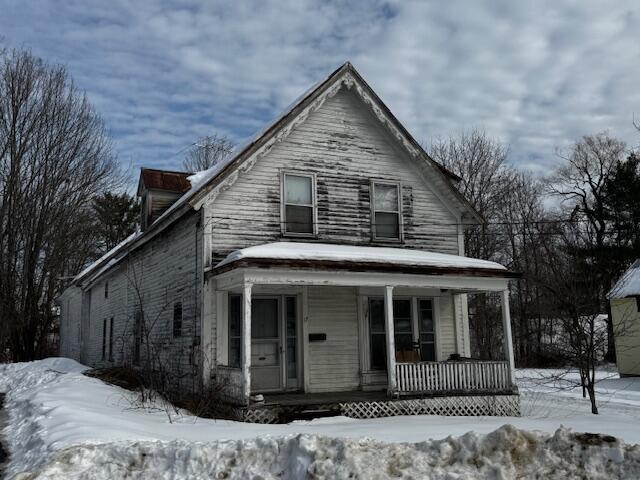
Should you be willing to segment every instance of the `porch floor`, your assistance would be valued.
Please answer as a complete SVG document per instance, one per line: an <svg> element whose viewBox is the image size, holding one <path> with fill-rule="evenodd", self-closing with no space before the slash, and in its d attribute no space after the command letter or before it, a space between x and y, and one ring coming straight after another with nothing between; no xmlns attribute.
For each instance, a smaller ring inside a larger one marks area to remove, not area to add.
<svg viewBox="0 0 640 480"><path fill-rule="evenodd" d="M316 393L293 392L287 393L281 393L263 394L265 402L253 403L251 407L270 406L276 405L285 406L302 406L327 405L354 402L361 402L384 401L389 399L385 391L381 390L377 391L359 391L328 392Z"/></svg>

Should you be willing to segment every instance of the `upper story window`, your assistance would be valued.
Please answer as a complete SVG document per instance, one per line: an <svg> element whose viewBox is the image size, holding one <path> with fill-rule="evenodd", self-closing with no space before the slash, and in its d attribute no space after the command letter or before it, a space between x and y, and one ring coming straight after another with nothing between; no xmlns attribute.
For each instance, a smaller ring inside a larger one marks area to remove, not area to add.
<svg viewBox="0 0 640 480"><path fill-rule="evenodd" d="M315 232L315 180L313 175L307 175L289 174L285 173L283 176L283 195L284 201L282 210L284 230L284 234L299 235L313 235Z"/></svg>
<svg viewBox="0 0 640 480"><path fill-rule="evenodd" d="M108 299L109 291L109 284L107 280L104 285L104 298L107 299Z"/></svg>
<svg viewBox="0 0 640 480"><path fill-rule="evenodd" d="M372 182L372 210L373 232L373 238L379 240L401 240L401 205L400 184L394 183Z"/></svg>

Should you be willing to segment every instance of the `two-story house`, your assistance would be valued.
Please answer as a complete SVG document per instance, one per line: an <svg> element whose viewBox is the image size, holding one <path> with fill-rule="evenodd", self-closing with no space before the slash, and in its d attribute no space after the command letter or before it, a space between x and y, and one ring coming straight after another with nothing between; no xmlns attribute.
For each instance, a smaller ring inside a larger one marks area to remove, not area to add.
<svg viewBox="0 0 640 480"><path fill-rule="evenodd" d="M507 285L514 274L498 263L464 257L464 227L483 221L454 186L460 179L430 158L352 66L346 63L298 99L287 111L227 160L198 174L142 169L138 191L142 199L142 229L77 276L61 298L61 353L92 366L136 364L144 353L145 325L153 338L162 338L163 350L177 368L201 383L226 382L228 400L236 405L238 418L269 423L288 413L327 410L358 417L416 413L518 415L519 401L515 386ZM471 292L502 292L506 361L471 361L466 296Z"/></svg>

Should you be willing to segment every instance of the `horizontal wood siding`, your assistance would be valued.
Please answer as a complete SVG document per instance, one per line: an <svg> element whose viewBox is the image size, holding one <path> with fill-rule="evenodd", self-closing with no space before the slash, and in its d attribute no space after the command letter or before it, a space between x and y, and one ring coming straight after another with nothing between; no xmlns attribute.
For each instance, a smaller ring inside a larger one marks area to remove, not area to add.
<svg viewBox="0 0 640 480"><path fill-rule="evenodd" d="M368 109L354 93L342 90L315 112L301 125L255 164L251 170L240 174L235 184L218 196L206 213L212 228L211 237L212 260L214 265L233 250L281 239L280 212L280 176L282 171L315 173L317 182L318 235L316 240L332 243L397 246L424 249L453 254L458 254L456 219L425 182L415 160L409 157L380 125ZM393 242L371 242L371 225L370 183L372 179L402 182L404 245Z"/></svg>
<svg viewBox="0 0 640 480"><path fill-rule="evenodd" d="M318 333L326 333L326 341L314 342L309 342L309 360L310 392L323 392L353 390L359 388L359 356L356 290L352 288L310 287L308 299L309 303L309 334Z"/></svg>
<svg viewBox="0 0 640 480"><path fill-rule="evenodd" d="M142 302L147 325L151 326L152 340L160 352L166 367L190 379L197 378L199 357L200 317L200 298L202 287L202 229L199 222L200 214L195 212L185 216L174 225L133 253L116 268L106 273L93 284L83 295L90 300L82 311L83 337L82 361L90 366L131 365L133 358L134 324L136 310ZM173 338L173 306L176 301L182 302L182 337ZM73 328L65 328L61 333L61 341L65 346L65 352L80 348L80 338L74 338ZM114 317L113 352L113 363L108 358L110 317ZM107 318L107 331L105 359L102 358L103 322ZM104 282L109 282L109 298L104 297Z"/></svg>
<svg viewBox="0 0 640 480"><path fill-rule="evenodd" d="M447 360L452 353L457 353L455 319L453 301L453 297L450 295L446 295L439 298L440 312L438 330L437 334L438 336L437 342L441 360Z"/></svg>

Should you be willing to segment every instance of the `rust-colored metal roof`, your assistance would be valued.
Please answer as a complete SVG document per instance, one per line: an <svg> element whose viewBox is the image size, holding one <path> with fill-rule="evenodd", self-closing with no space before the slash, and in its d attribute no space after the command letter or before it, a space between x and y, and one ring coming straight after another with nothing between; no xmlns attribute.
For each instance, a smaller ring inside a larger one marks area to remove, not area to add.
<svg viewBox="0 0 640 480"><path fill-rule="evenodd" d="M169 191L177 193L184 193L191 188L191 183L186 179L193 173L161 170L146 168L141 169L141 181L145 188L150 189Z"/></svg>

